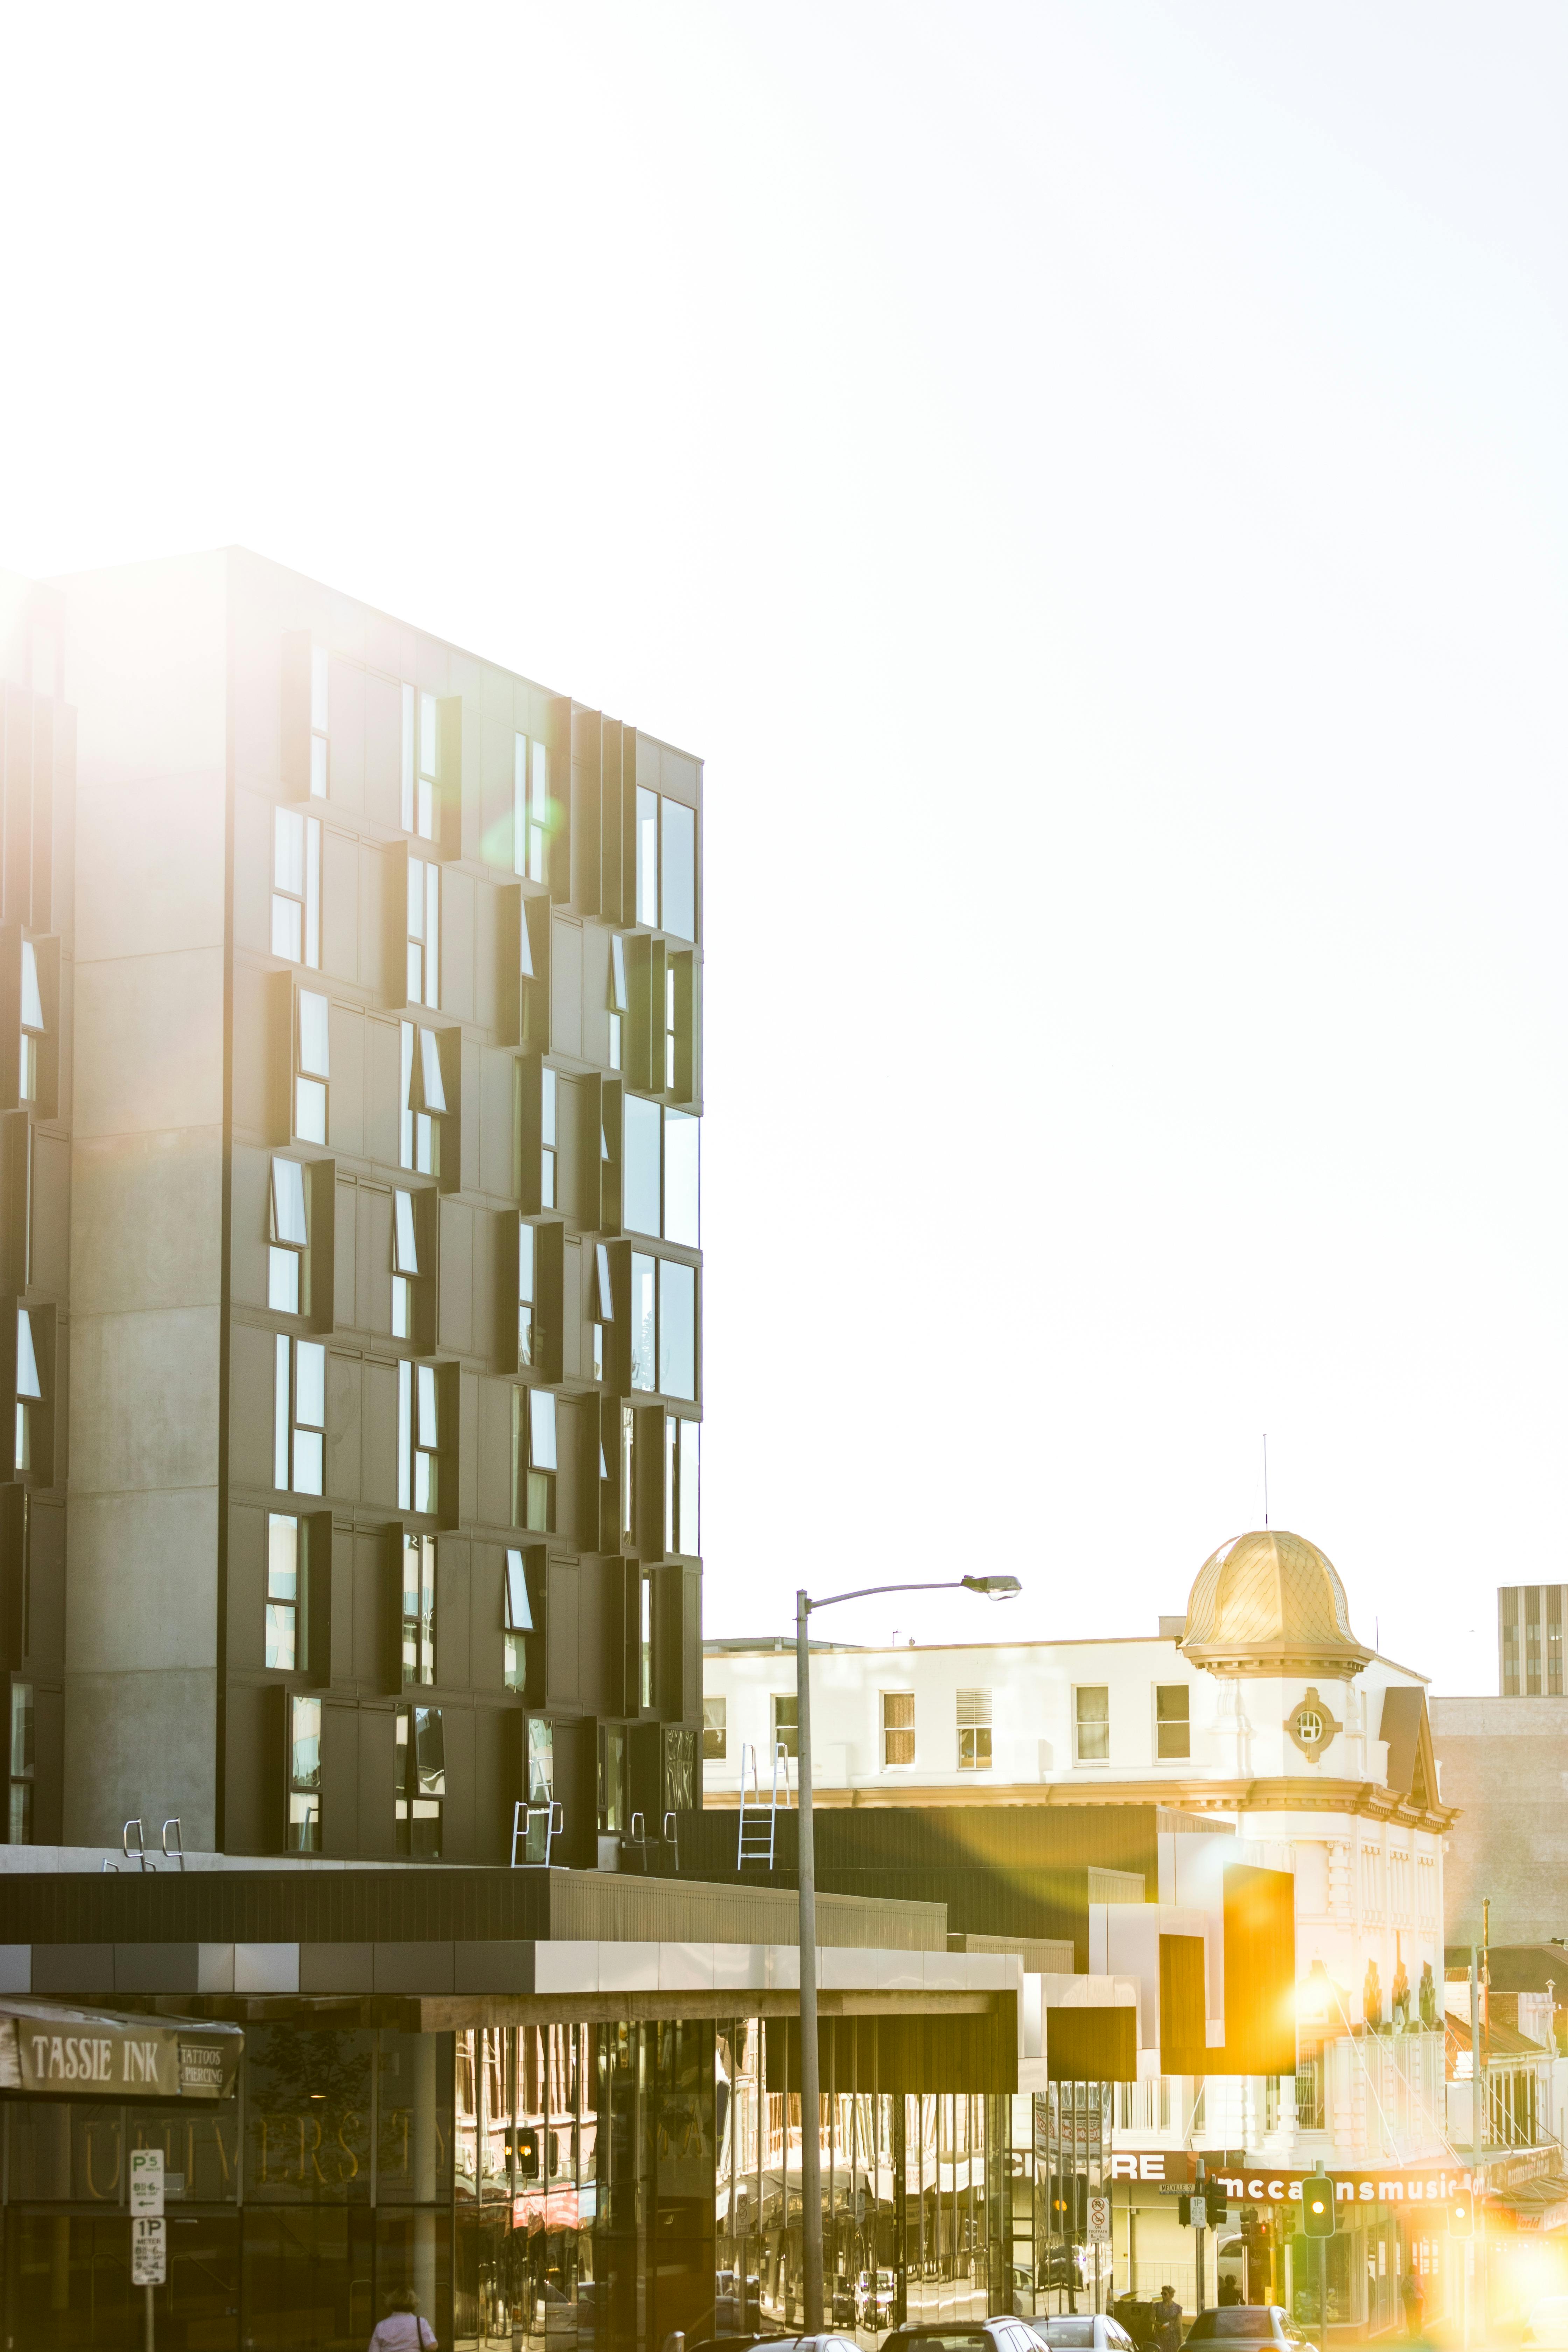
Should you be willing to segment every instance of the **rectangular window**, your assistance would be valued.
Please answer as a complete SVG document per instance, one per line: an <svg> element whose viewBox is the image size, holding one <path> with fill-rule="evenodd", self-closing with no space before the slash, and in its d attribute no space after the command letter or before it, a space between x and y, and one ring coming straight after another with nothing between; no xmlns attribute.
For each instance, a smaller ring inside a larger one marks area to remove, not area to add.
<svg viewBox="0 0 1568 2352"><path fill-rule="evenodd" d="M274 816L273 890L271 903L271 950L278 958L313 968L320 967L321 820L287 808L277 808Z"/></svg>
<svg viewBox="0 0 1568 2352"><path fill-rule="evenodd" d="M404 1685L432 1685L437 1680L436 1664L436 1544L433 1536L405 1536L403 1547L402 1610L402 1678Z"/></svg>
<svg viewBox="0 0 1568 2352"><path fill-rule="evenodd" d="M796 1693L773 1693L771 1699L771 1725L773 1753L782 1746L787 1758L798 1757L798 1707Z"/></svg>
<svg viewBox="0 0 1568 2352"><path fill-rule="evenodd" d="M608 1067L618 1072L623 1066L624 1026L628 1006L625 940L618 933L610 940L610 971L608 1013Z"/></svg>
<svg viewBox="0 0 1568 2352"><path fill-rule="evenodd" d="M321 1851L321 1701L311 1696L289 1695L288 1851L312 1853Z"/></svg>
<svg viewBox="0 0 1568 2352"><path fill-rule="evenodd" d="M420 1272L414 1194L405 1189L394 1188L392 1311L392 1336L406 1340L414 1337L414 1302L413 1283Z"/></svg>
<svg viewBox="0 0 1568 2352"><path fill-rule="evenodd" d="M546 1066L541 1072L541 1139L542 1142L541 1205L546 1210L559 1206L557 1188L557 1074Z"/></svg>
<svg viewBox="0 0 1568 2352"><path fill-rule="evenodd" d="M36 950L32 941L24 940L21 945L21 998L19 1097L24 1103L38 1099L38 1049L45 1027Z"/></svg>
<svg viewBox="0 0 1568 2352"><path fill-rule="evenodd" d="M658 923L658 795L639 787L636 790L636 890L637 919L639 925L657 929Z"/></svg>
<svg viewBox="0 0 1568 2352"><path fill-rule="evenodd" d="M407 862L406 1001L437 1010L439 1000L440 869L437 864L410 856Z"/></svg>
<svg viewBox="0 0 1568 2352"><path fill-rule="evenodd" d="M310 791L311 796L325 799L329 793L330 657L326 647L311 646L311 722Z"/></svg>
<svg viewBox="0 0 1568 2352"><path fill-rule="evenodd" d="M1075 1690L1075 1760L1079 1763L1100 1763L1109 1761L1109 1686L1078 1686Z"/></svg>
<svg viewBox="0 0 1568 2352"><path fill-rule="evenodd" d="M437 1708L408 1706L396 1710L396 1852L400 1856L428 1861L440 1859L445 1785L444 1734L441 1711Z"/></svg>
<svg viewBox="0 0 1568 2352"><path fill-rule="evenodd" d="M623 1214L626 1230L656 1237L661 1233L661 1111L658 1103L628 1092L624 1098L623 1130Z"/></svg>
<svg viewBox="0 0 1568 2352"><path fill-rule="evenodd" d="M682 803L664 797L660 804L661 834L661 928L665 933L690 941L695 940L695 812Z"/></svg>
<svg viewBox="0 0 1568 2352"><path fill-rule="evenodd" d="M679 1031L677 1009L677 980L674 966L668 966L666 971L664 1041L664 1092L672 1093L677 1091Z"/></svg>
<svg viewBox="0 0 1568 2352"><path fill-rule="evenodd" d="M547 746L521 733L514 736L513 814L514 830L514 871L519 876L542 885L547 881L547 852L550 821Z"/></svg>
<svg viewBox="0 0 1568 2352"><path fill-rule="evenodd" d="M625 1830L626 1738L623 1727L605 1724L599 1731L598 1824L601 1833L613 1834Z"/></svg>
<svg viewBox="0 0 1568 2352"><path fill-rule="evenodd" d="M527 1399L527 1454L524 1525L535 1532L553 1532L557 1454L556 1397L551 1390L535 1388L517 1392Z"/></svg>
<svg viewBox="0 0 1568 2352"><path fill-rule="evenodd" d="M595 1318L593 1326L593 1378L597 1381L605 1381L608 1341L605 1328L615 1320L609 1250L605 1244L595 1244Z"/></svg>
<svg viewBox="0 0 1568 2352"><path fill-rule="evenodd" d="M696 1397L696 1273L692 1267L667 1259L658 1260L658 1392L694 1402Z"/></svg>
<svg viewBox="0 0 1568 2352"><path fill-rule="evenodd" d="M521 1691L526 1686L526 1635L534 1630L527 1588L524 1553L519 1549L509 1549L506 1553L503 1600L504 1640L504 1678L507 1688Z"/></svg>
<svg viewBox="0 0 1568 2352"><path fill-rule="evenodd" d="M1190 1757L1190 1690L1186 1685L1160 1685L1155 1687L1156 1755L1158 1759L1184 1759Z"/></svg>
<svg viewBox="0 0 1568 2352"><path fill-rule="evenodd" d="M993 1759L992 1738L992 1693L987 1689L961 1689L957 1695L958 1767L962 1770L990 1769Z"/></svg>
<svg viewBox="0 0 1568 2352"><path fill-rule="evenodd" d="M727 1701L724 1696L705 1694L703 1703L703 1727L702 1755L704 1760L727 1760Z"/></svg>
<svg viewBox="0 0 1568 2352"><path fill-rule="evenodd" d="M664 1171L663 1237L679 1244L694 1248L700 1245L700 1119L688 1112L668 1108L663 1112Z"/></svg>
<svg viewBox="0 0 1568 2352"><path fill-rule="evenodd" d="M31 1312L18 1307L16 1318L16 1346L15 1443L15 1468L19 1472L30 1472L37 1465L39 1449L37 1442L39 1433L35 1421L41 1418L43 1393Z"/></svg>
<svg viewBox="0 0 1568 2352"><path fill-rule="evenodd" d="M308 1524L290 1515L268 1515L265 1663L269 1669L289 1672L308 1670Z"/></svg>
<svg viewBox="0 0 1568 2352"><path fill-rule="evenodd" d="M293 1315L306 1311L309 1303L306 1262L308 1236L306 1192L302 1164L288 1158L274 1156L271 1166L268 1257L268 1307L273 1311Z"/></svg>
<svg viewBox="0 0 1568 2352"><path fill-rule="evenodd" d="M439 1509L440 1389L434 1365L399 1363L399 1509L429 1515Z"/></svg>
<svg viewBox="0 0 1568 2352"><path fill-rule="evenodd" d="M537 1281L535 1228L525 1221L520 1221L519 1238L518 1360L520 1368L531 1366L537 1360L535 1311Z"/></svg>
<svg viewBox="0 0 1568 2352"><path fill-rule="evenodd" d="M8 1842L13 1844L30 1843L33 1833L33 1798L36 1758L34 1694L31 1684L13 1681L10 1685L9 1716L10 1767L8 1823Z"/></svg>
<svg viewBox="0 0 1568 2352"><path fill-rule="evenodd" d="M880 1696L882 1739L882 1760L884 1768L902 1768L913 1766L915 1759L915 1704L913 1692L883 1692Z"/></svg>
<svg viewBox="0 0 1568 2352"><path fill-rule="evenodd" d="M320 993L300 989L297 998L294 1132L299 1139L325 1147L328 1133L329 1024L329 1000Z"/></svg>
<svg viewBox="0 0 1568 2352"><path fill-rule="evenodd" d="M644 1710L650 1709L654 1703L654 1664L653 1584L652 1578L644 1573L640 1580L639 1605L639 1706Z"/></svg>
<svg viewBox="0 0 1568 2352"><path fill-rule="evenodd" d="M695 1558L700 1554L700 1423L685 1418L678 1423L679 1435L677 1457L677 1540L674 1548L682 1555Z"/></svg>
<svg viewBox="0 0 1568 2352"><path fill-rule="evenodd" d="M654 1391L658 1384L657 1358L656 1260L651 1256L633 1252L631 1265L630 1385L634 1391Z"/></svg>
<svg viewBox="0 0 1568 2352"><path fill-rule="evenodd" d="M417 692L412 685L403 687L403 743L402 823L405 830L428 841L436 838L436 814L439 782L439 733L437 698L433 693Z"/></svg>
<svg viewBox="0 0 1568 2352"><path fill-rule="evenodd" d="M630 1542L635 1528L636 1469L636 1421L633 1408L623 1403L620 1421L620 1535L623 1542Z"/></svg>
<svg viewBox="0 0 1568 2352"><path fill-rule="evenodd" d="M665 1238L693 1248L700 1244L700 1118L629 1093L624 1098L623 1152L623 1218L627 1231Z"/></svg>
<svg viewBox="0 0 1568 2352"><path fill-rule="evenodd" d="M276 1338L275 1430L275 1484L280 1490L315 1496L323 1494L325 1349L321 1343L291 1339L280 1334Z"/></svg>
<svg viewBox="0 0 1568 2352"><path fill-rule="evenodd" d="M400 1165L416 1172L437 1177L440 1171L440 1123L447 1109L437 1032L408 1023L400 1024L401 1090L402 1094Z"/></svg>

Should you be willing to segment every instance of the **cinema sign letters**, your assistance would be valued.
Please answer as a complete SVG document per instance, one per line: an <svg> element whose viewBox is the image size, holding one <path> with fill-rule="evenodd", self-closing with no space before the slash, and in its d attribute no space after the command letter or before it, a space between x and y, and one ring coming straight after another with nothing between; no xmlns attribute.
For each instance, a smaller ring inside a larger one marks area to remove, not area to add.
<svg viewBox="0 0 1568 2352"><path fill-rule="evenodd" d="M233 2094L244 2035L234 2027L200 2021L79 2010L13 2000L0 2005L0 2089L55 2096L84 2095L98 2098L221 2099Z"/></svg>

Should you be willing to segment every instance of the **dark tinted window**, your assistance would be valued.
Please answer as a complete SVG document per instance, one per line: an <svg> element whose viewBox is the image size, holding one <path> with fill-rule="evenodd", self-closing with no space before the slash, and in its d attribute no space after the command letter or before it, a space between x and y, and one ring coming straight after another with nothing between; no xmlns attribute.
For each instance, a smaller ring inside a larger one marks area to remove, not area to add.
<svg viewBox="0 0 1568 2352"><path fill-rule="evenodd" d="M1195 2319L1187 2337L1187 2342L1226 2340L1273 2341L1274 2334L1272 2313L1268 2306L1232 2306L1204 2313Z"/></svg>
<svg viewBox="0 0 1568 2352"><path fill-rule="evenodd" d="M1091 2347L1094 2342L1094 2325L1091 2319L1050 2319L1036 2330L1044 2336L1052 2347Z"/></svg>

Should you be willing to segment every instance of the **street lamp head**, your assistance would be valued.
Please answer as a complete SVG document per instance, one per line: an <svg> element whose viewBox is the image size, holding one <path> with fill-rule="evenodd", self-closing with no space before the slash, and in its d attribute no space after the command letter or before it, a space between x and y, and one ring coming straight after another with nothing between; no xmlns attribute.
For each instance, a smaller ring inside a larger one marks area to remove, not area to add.
<svg viewBox="0 0 1568 2352"><path fill-rule="evenodd" d="M994 1575L985 1576L965 1575L961 1579L962 1586L993 1601L999 1601L1016 1597L1021 1590L1019 1580L1012 1575Z"/></svg>

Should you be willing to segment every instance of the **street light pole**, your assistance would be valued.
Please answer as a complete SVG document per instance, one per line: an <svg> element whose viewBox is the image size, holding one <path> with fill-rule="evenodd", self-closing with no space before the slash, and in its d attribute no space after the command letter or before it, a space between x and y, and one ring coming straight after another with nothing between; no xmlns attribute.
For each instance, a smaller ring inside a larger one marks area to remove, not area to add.
<svg viewBox="0 0 1568 2352"><path fill-rule="evenodd" d="M1014 1597L1022 1588L1012 1576L968 1577L929 1583L902 1582L860 1589L814 1601L803 1589L797 1591L796 1639L797 1818L801 2137L803 2332L815 2335L823 2329L823 2234L820 2188L820 2077L817 2025L816 1901L810 1738L809 1617L814 1609L894 1591L966 1589L995 1601Z"/></svg>
<svg viewBox="0 0 1568 2352"><path fill-rule="evenodd" d="M810 1736L809 1614L812 1605L805 1590L797 1591L796 1660L797 1678L797 1839L803 2252L803 2286L805 2330L816 2333L823 2327L823 2246L820 2203L820 2150L814 1840Z"/></svg>

